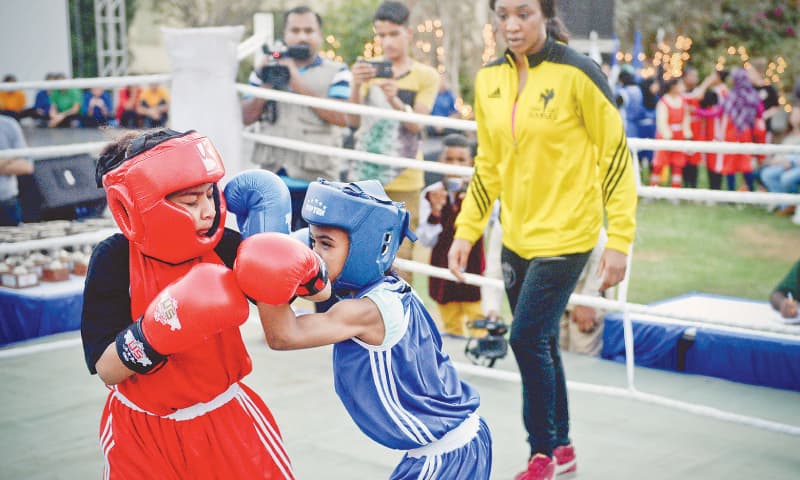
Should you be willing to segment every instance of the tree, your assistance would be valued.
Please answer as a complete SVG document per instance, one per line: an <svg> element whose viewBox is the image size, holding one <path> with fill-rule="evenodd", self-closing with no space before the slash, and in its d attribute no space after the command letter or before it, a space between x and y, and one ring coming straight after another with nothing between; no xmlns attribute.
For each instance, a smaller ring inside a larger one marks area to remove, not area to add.
<svg viewBox="0 0 800 480"><path fill-rule="evenodd" d="M98 67L96 37L94 7L95 0L69 0L71 49L73 77L95 77L98 73ZM125 0L126 9L125 13L126 19L126 24L130 24L136 11L138 0Z"/></svg>
<svg viewBox="0 0 800 480"><path fill-rule="evenodd" d="M617 0L615 4L616 14L616 29L624 50L630 51L630 43L635 29L641 31L645 40L645 50L651 57L656 50L656 35L659 28L665 31L665 41L674 42L679 34L692 39L690 63L706 74L716 67L720 58L725 59L726 67L741 66L750 58L760 56L775 60L780 57L785 61L780 84L784 93L791 88L791 83L800 73L800 51L798 41L798 30L800 23L800 2L791 2L776 0L758 0L745 2L740 0L676 0L669 2L658 0L640 0L636 2ZM728 53L729 47L734 47L734 55ZM743 47L744 56L740 51L739 47ZM776 67L774 73L779 74Z"/></svg>

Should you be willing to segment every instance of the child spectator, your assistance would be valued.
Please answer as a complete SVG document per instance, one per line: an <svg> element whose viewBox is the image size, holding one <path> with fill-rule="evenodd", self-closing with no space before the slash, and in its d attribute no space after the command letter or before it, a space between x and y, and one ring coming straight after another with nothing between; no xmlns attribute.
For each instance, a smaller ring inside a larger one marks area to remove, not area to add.
<svg viewBox="0 0 800 480"><path fill-rule="evenodd" d="M720 70L709 75L709 85L695 111L695 115L704 118L704 139L711 141L722 139L722 103L729 93L725 82L729 72L725 70ZM706 166L709 184L709 189L720 190L722 183L722 174L724 170L723 155L709 151L706 155Z"/></svg>
<svg viewBox="0 0 800 480"><path fill-rule="evenodd" d="M760 178L770 192L781 193L797 193L800 182L800 153L784 153L774 155L760 171ZM789 116L789 129L783 139L782 145L800 145L800 107L794 107ZM783 216L791 216L797 208L793 205L782 205L776 210L776 214Z"/></svg>
<svg viewBox="0 0 800 480"><path fill-rule="evenodd" d="M457 118L460 116L459 111L455 108L456 97L449 85L447 74L443 73L440 76L440 83L438 92L436 96L432 110L431 115L444 117ZM450 133L457 133L443 127L427 126L427 132L429 136L439 136L446 135Z"/></svg>
<svg viewBox="0 0 800 480"><path fill-rule="evenodd" d="M141 120L136 112L140 94L140 88L137 86L126 86L119 89L118 95L117 106L115 116L119 127L131 129L139 128L141 124Z"/></svg>
<svg viewBox="0 0 800 480"><path fill-rule="evenodd" d="M654 78L643 79L640 85L642 93L642 113L637 126L637 130L639 138L648 139L654 139L656 134L656 107L659 100L660 87L658 81ZM642 174L649 173L652 169L652 163L654 154L652 150L640 150L638 154L641 172ZM641 178L645 179L648 177L644 176Z"/></svg>
<svg viewBox="0 0 800 480"><path fill-rule="evenodd" d="M136 109L136 113L141 117L143 128L153 128L166 125L169 108L169 94L166 88L157 84L150 84L140 92L139 102Z"/></svg>
<svg viewBox="0 0 800 480"><path fill-rule="evenodd" d="M734 142L749 143L755 140L754 134L757 124L761 121L764 108L759 94L753 86L747 72L740 67L730 72L733 84L727 96L722 103L722 125L721 132L726 142ZM749 154L723 154L723 172L726 176L728 190L736 190L735 173L742 173L748 190L754 191L753 156Z"/></svg>
<svg viewBox="0 0 800 480"><path fill-rule="evenodd" d="M373 440L388 448L407 451L389 479L426 478L488 480L493 460L489 428L476 412L481 400L475 388L461 380L449 356L442 351L442 340L430 315L414 289L390 269L403 238L416 239L409 229L409 214L401 203L391 201L377 179L345 184L320 180L309 185L302 211L304 220L308 222L314 251L289 236L274 233L255 235L243 241L235 267L238 283L249 297L256 299L268 343L272 348L289 350L333 344L334 390L359 428ZM289 303L296 294L318 300L330 297L331 287L341 299L326 312L296 316ZM265 289L264 278L276 279Z"/></svg>
<svg viewBox="0 0 800 480"><path fill-rule="evenodd" d="M9 116L17 120L19 120L26 104L26 98L24 92L21 90L9 90L7 91L0 91L0 115L4 115ZM3 83L13 83L17 81L16 76L9 74L3 78Z"/></svg>
<svg viewBox="0 0 800 480"><path fill-rule="evenodd" d="M448 174L441 181L431 184L423 190L420 199L420 220L417 232L422 245L431 248L430 265L447 268L447 253L452 242L455 231L454 223L466 191L469 179L465 176ZM429 295L438 305L444 334L460 337L465 336L465 323L483 317L480 287L434 277L429 278ZM473 163L470 144L467 138L460 134L450 134L443 139L443 148L438 161L444 164L471 167ZM485 266L483 239L475 243L470 254L467 266L467 273L482 274Z"/></svg>
<svg viewBox="0 0 800 480"><path fill-rule="evenodd" d="M51 91L50 96L50 105L48 126L51 128L59 128L77 126L79 118L82 101L82 95L79 89L71 88L66 89L56 89ZM66 78L64 74L54 74L52 80L62 80Z"/></svg>
<svg viewBox="0 0 800 480"><path fill-rule="evenodd" d="M82 110L83 114L82 123L83 127L95 127L107 125L112 118L111 114L112 110L112 101L110 93L101 88L95 87L85 92Z"/></svg>
<svg viewBox="0 0 800 480"><path fill-rule="evenodd" d="M656 106L656 138L668 140L687 140L693 138L690 124L689 108L683 95L684 91L684 86L681 79L675 78L665 82L663 90L664 94ZM671 180L670 185L675 188L681 187L683 182L682 171L687 161L687 155L682 151L672 151L660 150L656 152L650 182L652 186L660 185L662 181L662 172L665 167L670 168Z"/></svg>
<svg viewBox="0 0 800 480"><path fill-rule="evenodd" d="M50 98L50 90L45 89L37 90L33 106L25 111L25 116L33 118L37 121L37 125L41 127L47 126L50 116L50 109L51 105ZM57 76L52 73L47 73L45 77L45 81L54 80Z"/></svg>

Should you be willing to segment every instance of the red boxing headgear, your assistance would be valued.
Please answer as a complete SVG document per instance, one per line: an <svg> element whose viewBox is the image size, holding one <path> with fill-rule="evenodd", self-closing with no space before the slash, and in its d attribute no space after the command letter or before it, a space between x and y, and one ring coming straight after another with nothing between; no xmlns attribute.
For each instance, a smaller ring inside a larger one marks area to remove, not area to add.
<svg viewBox="0 0 800 480"><path fill-rule="evenodd" d="M177 191L205 183L217 183L224 175L224 167L219 153L207 137L192 131L186 134L168 139L127 159L120 166L102 176L110 211L123 234L140 249L143 254L168 263L180 263L199 256L215 247L223 235L226 212L226 203L216 184L214 189L217 212L214 225L205 237L197 234L193 218L186 210L167 200L166 196Z"/></svg>

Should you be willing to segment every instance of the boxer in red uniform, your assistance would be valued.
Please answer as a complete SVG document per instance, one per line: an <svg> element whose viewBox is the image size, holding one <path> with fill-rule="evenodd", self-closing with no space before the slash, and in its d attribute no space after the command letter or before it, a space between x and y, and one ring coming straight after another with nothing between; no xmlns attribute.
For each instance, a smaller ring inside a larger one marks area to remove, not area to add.
<svg viewBox="0 0 800 480"><path fill-rule="evenodd" d="M87 367L110 388L100 423L100 441L105 460L104 479L209 479L216 478L257 479L294 479L277 425L262 399L240 381L253 369L238 327L248 319L250 307L231 270L242 235L224 228L227 203L217 184L225 170L218 152L207 138L194 132L181 133L165 129L139 134L129 134L105 148L98 161L97 183L105 188L110 210L122 232L105 239L93 252L85 285L81 330ZM289 192L278 177L266 172L246 172L232 179L226 191L240 226L255 226L260 230L288 231L284 221L291 210Z"/></svg>

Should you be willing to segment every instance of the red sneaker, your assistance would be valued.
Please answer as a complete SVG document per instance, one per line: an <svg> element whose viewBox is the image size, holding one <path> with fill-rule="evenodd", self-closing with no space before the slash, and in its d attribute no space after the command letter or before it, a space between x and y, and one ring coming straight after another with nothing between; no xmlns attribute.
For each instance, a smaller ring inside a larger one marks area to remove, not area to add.
<svg viewBox="0 0 800 480"><path fill-rule="evenodd" d="M569 445L556 447L553 452L553 454L557 464L555 471L556 475L560 475L572 473L577 470L577 463L574 448L571 444Z"/></svg>
<svg viewBox="0 0 800 480"><path fill-rule="evenodd" d="M551 458L541 454L536 454L529 461L527 470L520 473L515 477L515 480L554 480L555 476L556 462L555 458Z"/></svg>

